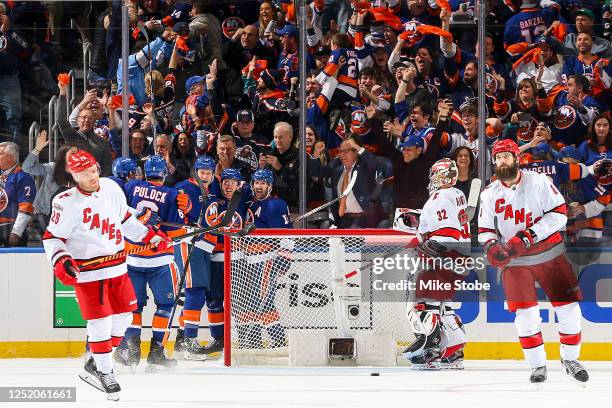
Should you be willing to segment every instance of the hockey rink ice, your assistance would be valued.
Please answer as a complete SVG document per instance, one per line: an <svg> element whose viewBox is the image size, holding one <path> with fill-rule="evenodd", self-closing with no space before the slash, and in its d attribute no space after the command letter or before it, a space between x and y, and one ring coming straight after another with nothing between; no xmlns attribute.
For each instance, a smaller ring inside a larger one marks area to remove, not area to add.
<svg viewBox="0 0 612 408"><path fill-rule="evenodd" d="M584 362L591 378L587 388L579 387L562 372L558 361L548 361L548 380L542 390L536 390L528 381L530 372L524 361L466 361L466 370L460 371L417 372L404 368L332 367L312 368L286 367L222 367L219 359L204 362L182 361L173 373L144 374L144 359L135 373L120 371L117 377L122 389L120 402L107 401L105 395L76 378L83 365L81 359L0 359L0 386L76 386L77 403L0 403L1 407L114 407L172 408L195 407L366 407L370 408L397 407L491 407L538 407L612 407L612 362ZM380 376L370 376L374 371Z"/></svg>

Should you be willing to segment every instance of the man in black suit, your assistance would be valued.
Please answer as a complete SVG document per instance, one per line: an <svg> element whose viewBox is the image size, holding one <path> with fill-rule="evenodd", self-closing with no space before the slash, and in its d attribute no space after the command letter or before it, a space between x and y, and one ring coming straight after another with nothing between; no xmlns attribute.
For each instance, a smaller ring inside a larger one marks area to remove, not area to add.
<svg viewBox="0 0 612 408"><path fill-rule="evenodd" d="M377 163L375 156L366 150L358 139L351 135L343 141L339 148L339 156L324 167L317 157L325 146L321 142L316 145L313 157L309 162L309 175L313 177L330 177L334 200L347 188L353 173L357 173L356 181L350 194L332 205L331 209L334 219L334 223L339 229L356 228L374 228L381 219L379 203L371 197L376 185L375 178Z"/></svg>

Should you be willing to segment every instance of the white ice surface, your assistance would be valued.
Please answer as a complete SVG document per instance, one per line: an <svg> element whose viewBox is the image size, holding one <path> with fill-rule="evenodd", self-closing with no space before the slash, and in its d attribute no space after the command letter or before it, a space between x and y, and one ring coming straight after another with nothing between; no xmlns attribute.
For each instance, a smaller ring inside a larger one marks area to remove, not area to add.
<svg viewBox="0 0 612 408"><path fill-rule="evenodd" d="M219 361L195 362L180 361L175 373L145 374L143 361L135 373L120 371L117 376L123 389L120 402L106 401L105 395L78 379L77 375L82 369L82 359L0 359L0 386L77 386L77 403L0 403L0 407L122 407L166 408L201 407L317 407L357 407L380 408L395 407L436 408L479 407L495 408L504 407L521 408L612 407L612 362L584 362L591 376L587 389L577 386L562 372L559 361L548 361L548 380L543 390L536 390L528 381L530 371L524 361L465 361L466 369L462 371L416 372L406 368L290 368L246 367L226 368L221 366ZM379 372L380 376L369 376L373 372Z"/></svg>

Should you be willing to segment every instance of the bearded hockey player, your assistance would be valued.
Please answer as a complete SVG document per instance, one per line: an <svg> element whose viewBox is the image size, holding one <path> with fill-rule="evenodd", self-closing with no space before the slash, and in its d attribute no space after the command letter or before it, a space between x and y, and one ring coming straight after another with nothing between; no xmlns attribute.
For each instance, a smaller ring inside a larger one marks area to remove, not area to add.
<svg viewBox="0 0 612 408"><path fill-rule="evenodd" d="M224 280L223 276L224 266L224 237L219 234L211 259L211 269L210 284L205 293L210 329L212 340L204 349L205 354L209 354L222 351L224 346L224 311L223 304L224 290L223 286ZM228 229L232 231L240 230L244 225L247 210L250 204L251 196L248 184L244 184L239 170L230 168L221 171L221 195L209 204L205 211L205 219L208 226L219 223L225 214L230 201L237 190L242 189L243 193L240 203L234 215L233 220ZM220 229L220 231L227 231L227 229Z"/></svg>
<svg viewBox="0 0 612 408"><path fill-rule="evenodd" d="M422 262L416 276L415 303L408 303L408 314L416 339L403 353L411 361L413 369L463 369L463 350L466 339L459 316L455 314L452 303L455 281L464 279L463 270L450 270L433 261L442 259L455 260L463 259L469 257L470 239L469 223L467 211L467 200L461 191L453 187L457 182L458 172L456 164L453 160L446 158L435 162L430 171L429 198L421 211L417 231L415 223L417 211L408 211L404 217L399 219L401 225L407 225L406 232L415 232L417 236L408 246L417 248ZM447 291L432 289L424 283L431 282L450 283L452 289Z"/></svg>
<svg viewBox="0 0 612 408"><path fill-rule="evenodd" d="M587 383L589 376L585 369L577 360L580 353L581 331L581 312L578 301L582 299L577 280L566 257L561 231L567 223L567 208L563 197L546 175L518 169L519 148L515 142L508 140L497 141L493 148L493 157L497 179L481 195L479 222L479 241L483 246L488 261L493 267L500 268L504 290L509 311L516 313L515 323L526 360L532 370L530 381L536 384L547 381L546 356L540 325L541 321L535 285L537 281L554 307L559 326L561 363L567 374L574 380L582 384Z"/></svg>
<svg viewBox="0 0 612 408"><path fill-rule="evenodd" d="M282 199L271 195L274 179L272 171L268 169L259 169L252 175L251 187L253 192L254 200L247 213L247 223L255 223L257 228L291 228L289 217L289 212L287 203Z"/></svg>
<svg viewBox="0 0 612 408"><path fill-rule="evenodd" d="M104 262L89 263L124 250L124 236L135 242L158 243L157 250L162 251L172 247L171 241L140 223L131 213L122 190L114 181L99 177L100 168L94 157L85 151L78 151L68 159L69 170L78 185L55 197L52 203L52 213L49 225L43 237L43 243L47 256L53 267L55 276L64 284L74 286L81 315L87 322L87 335L92 354L85 363L85 370L79 377L101 391L108 393L108 399L117 400L121 389L114 376L111 352L120 342L132 319L132 311L136 309L136 295L127 274L126 258L122 257Z"/></svg>

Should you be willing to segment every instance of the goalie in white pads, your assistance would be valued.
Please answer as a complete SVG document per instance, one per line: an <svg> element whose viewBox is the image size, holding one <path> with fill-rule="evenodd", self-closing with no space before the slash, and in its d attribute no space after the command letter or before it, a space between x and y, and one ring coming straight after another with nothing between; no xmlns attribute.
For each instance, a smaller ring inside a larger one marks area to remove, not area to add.
<svg viewBox="0 0 612 408"><path fill-rule="evenodd" d="M543 383L546 379L546 355L540 325L541 321L535 285L537 281L554 307L559 324L561 362L568 375L578 382L583 384L588 381L588 373L577 360L580 352L581 332L581 312L578 302L582 299L577 280L566 257L561 231L567 223L567 208L564 199L547 175L518 169L519 147L512 140L500 140L493 147L493 157L497 179L482 192L479 219L479 242L484 245L485 254L490 264L501 269L503 286L509 310L516 313L515 322L523 352L532 372L530 379L531 383Z"/></svg>
<svg viewBox="0 0 612 408"><path fill-rule="evenodd" d="M430 170L429 198L420 213L417 231L415 223L418 211L410 210L403 218L406 228L399 228L409 232L415 232L417 236L408 246L418 247L421 268L416 275L416 302L407 304L408 314L416 339L403 353L410 360L414 369L463 369L463 349L466 339L460 318L454 312L451 302L455 293L455 281L463 280L464 276L441 266L450 264L439 260L455 260L469 257L470 243L470 236L466 197L461 191L453 187L457 181L458 173L456 163L450 159L442 159L435 163ZM436 283L450 283L450 290L438 290Z"/></svg>

